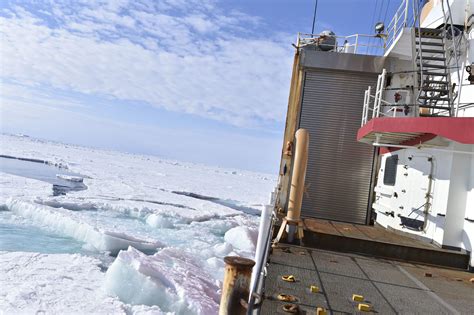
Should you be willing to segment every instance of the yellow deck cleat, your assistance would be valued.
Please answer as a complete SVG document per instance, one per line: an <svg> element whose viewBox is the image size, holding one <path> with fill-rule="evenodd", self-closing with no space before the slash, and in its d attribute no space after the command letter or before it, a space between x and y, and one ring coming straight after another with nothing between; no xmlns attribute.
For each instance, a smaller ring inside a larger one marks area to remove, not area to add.
<svg viewBox="0 0 474 315"><path fill-rule="evenodd" d="M310 286L310 291L313 293L318 293L320 290L318 286L312 286L314 285Z"/></svg>
<svg viewBox="0 0 474 315"><path fill-rule="evenodd" d="M316 315L327 315L327 311L326 309L322 307L318 307L316 310Z"/></svg>
<svg viewBox="0 0 474 315"><path fill-rule="evenodd" d="M289 282L295 282L296 280L294 276L292 275L284 275L283 277L282 275L282 280Z"/></svg>
<svg viewBox="0 0 474 315"><path fill-rule="evenodd" d="M369 312L371 310L371 306L368 304L359 303L358 306L358 310L361 311Z"/></svg>

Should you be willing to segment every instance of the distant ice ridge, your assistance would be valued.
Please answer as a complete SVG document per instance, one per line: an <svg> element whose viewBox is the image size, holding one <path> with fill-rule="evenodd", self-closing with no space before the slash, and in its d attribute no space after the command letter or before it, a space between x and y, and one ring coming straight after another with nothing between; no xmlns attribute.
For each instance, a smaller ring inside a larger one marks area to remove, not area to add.
<svg viewBox="0 0 474 315"><path fill-rule="evenodd" d="M90 246L99 251L108 251L115 254L122 249L126 249L131 246L143 251L152 251L164 245L160 242L152 240L144 240L122 233L116 231L106 230L82 221L70 211L61 208L56 209L10 198L6 202L7 208L16 213L24 217L32 220L40 224L48 227L60 233L86 243Z"/></svg>

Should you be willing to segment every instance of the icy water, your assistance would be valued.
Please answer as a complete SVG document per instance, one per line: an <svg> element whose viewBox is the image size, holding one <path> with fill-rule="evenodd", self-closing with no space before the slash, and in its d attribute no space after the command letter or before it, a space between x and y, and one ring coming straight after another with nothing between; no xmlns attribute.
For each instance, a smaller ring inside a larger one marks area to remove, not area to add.
<svg viewBox="0 0 474 315"><path fill-rule="evenodd" d="M87 187L82 183L77 183L65 180L57 177L57 174L73 176L81 176L79 175L54 166L42 163L16 159L0 157L0 171L15 175L34 179L53 184L53 192L58 195L63 194L71 190L82 190Z"/></svg>
<svg viewBox="0 0 474 315"><path fill-rule="evenodd" d="M60 253L77 253L82 251L83 243L77 241L71 238L44 230L26 223L24 219L15 215L8 211L0 211L0 251L19 251L45 253L51 254Z"/></svg>
<svg viewBox="0 0 474 315"><path fill-rule="evenodd" d="M163 242L167 246L181 247L188 248L192 242L192 247L196 250L204 250L217 243L222 242L225 231L234 226L225 220L207 220L203 222L195 222L189 223L177 222L171 217L164 217L160 216L160 220L166 221L165 226L155 227L149 225L144 218L132 216L126 213L101 209L95 210L87 210L75 211L76 215L80 216L82 221L94 226L102 227L107 230L114 231L119 231L124 233L142 238L147 238Z"/></svg>

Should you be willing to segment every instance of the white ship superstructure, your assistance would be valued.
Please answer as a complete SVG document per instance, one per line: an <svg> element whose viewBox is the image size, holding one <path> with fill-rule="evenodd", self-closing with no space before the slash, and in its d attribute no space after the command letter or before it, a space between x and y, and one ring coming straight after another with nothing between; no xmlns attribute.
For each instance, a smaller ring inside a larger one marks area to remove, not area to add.
<svg viewBox="0 0 474 315"><path fill-rule="evenodd" d="M416 237L423 238L444 248L472 252L474 244L474 17L474 0L429 0L420 8L416 7L417 1L404 0L386 30L387 44L384 55L389 60L380 74L375 88L369 87L365 94L361 127L358 132L358 140L379 148L379 154L372 207L376 215L375 222L387 228L406 232ZM471 253L470 267L474 267L474 257Z"/></svg>

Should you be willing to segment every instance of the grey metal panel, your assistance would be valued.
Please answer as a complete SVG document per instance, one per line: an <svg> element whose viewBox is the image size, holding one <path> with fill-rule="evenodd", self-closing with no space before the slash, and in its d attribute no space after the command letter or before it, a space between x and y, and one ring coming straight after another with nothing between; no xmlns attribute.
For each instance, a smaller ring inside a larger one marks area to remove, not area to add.
<svg viewBox="0 0 474 315"><path fill-rule="evenodd" d="M303 48L301 51L301 60L300 64L302 68L312 68L349 71L358 71L366 73L375 73L379 74L383 68L390 69L393 63L391 58L387 57L363 55L346 53L342 53L318 51L307 48Z"/></svg>
<svg viewBox="0 0 474 315"><path fill-rule="evenodd" d="M303 90L302 103L299 122L299 128L309 129L310 139L309 158L306 179L307 193L303 198L302 216L363 224L366 224L371 188L371 182L373 171L373 157L374 149L369 145L357 142L356 136L359 128L362 111L364 93L368 85L376 85L376 75L367 73L320 69L313 71L306 71Z"/></svg>

